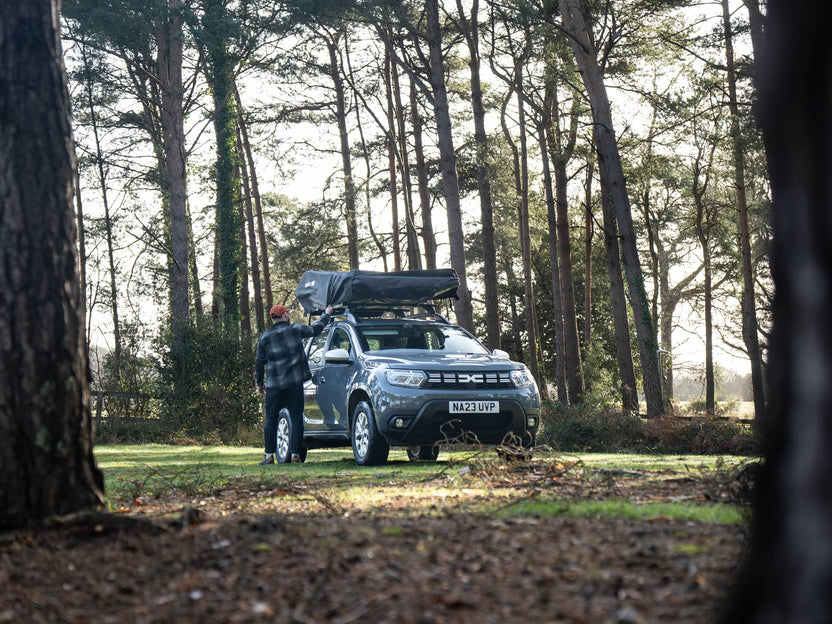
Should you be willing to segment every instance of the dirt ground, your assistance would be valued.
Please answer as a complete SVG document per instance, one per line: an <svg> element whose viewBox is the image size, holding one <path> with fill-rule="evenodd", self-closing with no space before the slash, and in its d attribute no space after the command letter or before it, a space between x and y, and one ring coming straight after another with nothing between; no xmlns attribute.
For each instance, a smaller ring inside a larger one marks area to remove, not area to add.
<svg viewBox="0 0 832 624"><path fill-rule="evenodd" d="M460 623L567 622L571 623L712 622L742 555L746 529L742 526L706 524L659 516L638 520L500 514L498 510L525 500L597 500L611 497L636 502L737 500L737 482L644 472L610 474L589 484L578 475L525 468L453 477L448 483L378 482L373 500L353 500L327 481L299 484L286 479L254 487L246 480L195 499L177 495L131 503L121 514L100 514L61 519L42 530L0 535L0 622L144 623L191 622L384 623Z"/></svg>

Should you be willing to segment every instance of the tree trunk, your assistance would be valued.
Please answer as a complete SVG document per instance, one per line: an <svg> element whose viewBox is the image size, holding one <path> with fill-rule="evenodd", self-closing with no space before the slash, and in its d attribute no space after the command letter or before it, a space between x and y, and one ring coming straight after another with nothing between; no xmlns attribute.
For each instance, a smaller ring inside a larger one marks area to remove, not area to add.
<svg viewBox="0 0 832 624"><path fill-rule="evenodd" d="M168 0L169 13L157 24L157 62L160 92L160 122L163 139L167 206L171 247L170 284L171 317L174 349L180 353L184 343L190 315L189 294L189 233L187 207L187 155L184 126L184 92L182 78L183 46L183 20L181 12L181 0Z"/></svg>
<svg viewBox="0 0 832 624"><path fill-rule="evenodd" d="M400 244L400 236L398 206L398 187L397 182L395 124L394 120L395 116L393 107L391 68L392 64L389 51L385 54L384 73L387 122L386 143L388 158L388 169L391 213L392 229L392 248L394 263L394 271L400 271L402 267Z"/></svg>
<svg viewBox="0 0 832 624"><path fill-rule="evenodd" d="M457 9L461 26L469 51L469 58L472 112L473 112L477 184L480 202L483 275L485 298L486 343L490 350L500 347L500 321L497 276L496 245L493 218L493 207L491 179L487 161L489 150L485 122L485 113L480 73L479 36L478 20L479 0L474 0L470 10L470 20L467 16L461 0L457 0Z"/></svg>
<svg viewBox="0 0 832 624"><path fill-rule="evenodd" d="M740 122L736 90L736 83L730 14L727 0L722 0L729 100L735 181L742 266L743 283L741 307L742 313L742 333L751 366L752 387L756 418L761 417L765 409L765 394L764 390L762 353L760 348L754 287L754 269L751 254L750 235L745 180L745 163L744 150L740 133Z"/></svg>
<svg viewBox="0 0 832 624"><path fill-rule="evenodd" d="M248 237L249 258L254 294L255 315L257 334L262 333L265 329L265 312L263 304L261 281L256 240L250 178L246 160L244 156L243 142L240 122L242 118L238 110L237 142L240 166L240 171L243 187L243 199L242 206L244 210L243 219L244 226L243 241Z"/></svg>
<svg viewBox="0 0 832 624"><path fill-rule="evenodd" d="M715 143L711 148L709 158L703 180L702 163L702 155L701 150L697 155L694 165L693 185L692 192L696 209L696 231L702 252L704 272L705 358L705 393L706 397L705 408L707 415L711 416L715 415L715 378L713 352L713 328L712 311L713 307L712 298L713 287L712 279L711 244L711 209L706 206L705 198L710 178L709 174L713 161L715 149Z"/></svg>
<svg viewBox="0 0 832 624"><path fill-rule="evenodd" d="M565 348L563 336L563 316L559 264L558 259L557 226L555 203L549 157L546 139L546 128L550 123L549 116L545 106L538 130L538 141L541 154L544 192L547 209L548 231L548 243L553 302L552 315L555 328L555 384L558 402L565 404L568 402L568 395L565 371Z"/></svg>
<svg viewBox="0 0 832 624"><path fill-rule="evenodd" d="M238 109L238 121L245 158L249 175L251 195L252 196L254 216L256 220L258 245L260 252L260 258L262 269L263 289L265 296L264 309L269 310L273 304L269 259L267 242L265 231L261 199L257 174L255 166L241 99L235 84L235 97ZM254 242L251 247L255 247Z"/></svg>
<svg viewBox="0 0 832 624"><path fill-rule="evenodd" d="M81 319L73 206L73 155L67 91L60 47L57 1L0 2L0 84L4 85L0 105L0 214L4 223L0 231L0 380L0 531L26 526L52 515L102 508L104 504L102 475L93 458L88 370Z"/></svg>
<svg viewBox="0 0 832 624"><path fill-rule="evenodd" d="M606 186L606 182L602 178L601 186L604 238L606 251L608 275L610 286L610 300L613 318L616 355L621 386L622 408L624 412L638 413L639 405L636 379L631 347L626 297L620 261L617 226L612 200Z"/></svg>
<svg viewBox="0 0 832 624"><path fill-rule="evenodd" d="M411 81L410 92L410 102L411 116L413 128L415 162L422 226L422 238L424 242L425 256L425 264L427 269L437 268L436 263L436 243L432 221L432 210L428 183L427 166L425 161L422 137L423 121L419 110L417 86Z"/></svg>
<svg viewBox="0 0 832 624"><path fill-rule="evenodd" d="M832 51L828 44L828 26L822 18L827 2L769 0L766 32L768 48L758 67L759 107L771 179L774 236L772 264L775 293L767 372L771 397L761 427L764 457L756 487L749 555L721 622L733 624L780 622L823 623L832 621L832 594L829 589L832 572L832 484L828 476L832 473L832 429L828 423L832 407L832 314L832 271L830 267L829 242L832 237L832 195L829 191L830 156L832 152L832 90Z"/></svg>
<svg viewBox="0 0 832 624"><path fill-rule="evenodd" d="M335 92L336 117L339 134L344 180L344 195L348 248L349 265L351 270L359 268L358 240L355 200L356 193L352 171L348 129L347 130L346 117L347 113L344 87L337 55L337 45L341 34L336 34L326 39L330 61L330 74Z"/></svg>
<svg viewBox="0 0 832 624"><path fill-rule="evenodd" d="M558 250L563 317L565 358L565 371L569 402L575 404L582 402L585 389L577 322L572 263L567 190L568 182L567 165L573 152L576 138L578 111L574 106L572 111L569 137L564 142L559 120L559 108L556 87L552 87L549 100L551 123L548 128L548 137L554 169L556 220L558 235Z"/></svg>
<svg viewBox="0 0 832 624"><path fill-rule="evenodd" d="M229 16L223 3L218 0L211 0L205 8L204 23L205 44L208 60L208 79L212 92L217 161L215 166L216 196L217 267L219 280L219 312L222 325L226 331L240 333L240 314L239 299L242 252L238 219L239 186L236 179L237 164L236 139L236 112L233 92L234 86L234 63L228 48L228 42L223 32Z"/></svg>
<svg viewBox="0 0 832 624"><path fill-rule="evenodd" d="M531 249L529 203L529 184L527 138L522 77L522 63L518 63L516 78L516 84L519 114L518 119L520 135L520 199L518 211L524 284L525 319L529 358L529 370L537 382L541 382L538 362L537 343L538 345L535 317L534 293L533 289L531 263Z"/></svg>
<svg viewBox="0 0 832 624"><path fill-rule="evenodd" d="M405 239L407 243L406 251L407 265L410 270L418 270L422 268L421 256L415 222L415 212L413 206L412 186L404 114L398 70L392 65L392 77L393 97L397 131L399 169L402 181L402 194L404 202L405 222Z"/></svg>
<svg viewBox="0 0 832 624"><path fill-rule="evenodd" d="M587 159L585 186L584 235L585 268L584 313L584 333L583 337L585 348L589 348L592 340L592 256L594 232L594 221L592 207L592 186L594 169L592 159Z"/></svg>
<svg viewBox="0 0 832 624"><path fill-rule="evenodd" d="M110 309L113 326L113 356L115 378L120 385L121 381L122 345L118 309L117 270L115 261L113 223L110 208L104 150L102 146L98 120L97 107L93 92L93 85L90 77L84 81L86 102L90 115L90 124L95 150L94 157L95 167L100 187L102 204L104 215L104 236L106 241L110 290ZM91 62L87 55L87 46L82 44L80 48L82 61L87 71L92 71Z"/></svg>
<svg viewBox="0 0 832 624"><path fill-rule="evenodd" d="M616 141L609 102L601 70L598 64L590 31L584 20L582 0L558 0L564 24L590 101L594 126L594 133L601 177L605 180L616 213L623 259L638 340L648 419L660 416L664 411L657 359L658 347L653 323L649 308L632 221L632 217L623 169Z"/></svg>
<svg viewBox="0 0 832 624"><path fill-rule="evenodd" d="M456 271L460 281L458 292L459 298L454 304L458 323L467 330L474 331L473 322L473 309L467 281L464 252L464 238L455 155L445 81L438 6L438 0L425 0L427 31L430 55L430 71L438 138L443 191L447 209L451 267Z"/></svg>

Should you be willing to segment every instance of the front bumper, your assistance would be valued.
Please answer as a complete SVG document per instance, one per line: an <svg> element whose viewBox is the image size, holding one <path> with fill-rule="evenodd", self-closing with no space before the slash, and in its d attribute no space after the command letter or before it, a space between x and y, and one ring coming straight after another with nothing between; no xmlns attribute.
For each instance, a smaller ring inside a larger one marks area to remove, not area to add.
<svg viewBox="0 0 832 624"><path fill-rule="evenodd" d="M427 401L419 410L392 407L376 417L379 432L391 446L410 446L440 443L498 444L505 441L507 436L516 436L518 440L527 443L536 435L540 425L540 410L526 408L515 400L499 399L499 413L478 413L453 414L449 412L449 399Z"/></svg>

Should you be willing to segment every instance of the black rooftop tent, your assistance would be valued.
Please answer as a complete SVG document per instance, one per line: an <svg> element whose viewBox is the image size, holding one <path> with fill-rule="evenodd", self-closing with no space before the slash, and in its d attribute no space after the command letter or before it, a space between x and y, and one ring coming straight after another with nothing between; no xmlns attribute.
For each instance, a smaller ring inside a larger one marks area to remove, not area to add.
<svg viewBox="0 0 832 624"><path fill-rule="evenodd" d="M294 293L307 314L319 314L329 305L338 308L376 308L386 306L414 306L440 299L456 298L460 279L452 268L408 271L386 272L355 270L346 272L306 271Z"/></svg>

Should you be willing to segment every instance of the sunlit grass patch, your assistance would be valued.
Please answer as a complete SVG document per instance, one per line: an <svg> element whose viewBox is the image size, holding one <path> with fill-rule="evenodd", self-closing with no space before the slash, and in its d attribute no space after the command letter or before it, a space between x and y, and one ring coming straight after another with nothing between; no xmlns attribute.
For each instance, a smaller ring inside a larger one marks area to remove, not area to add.
<svg viewBox="0 0 832 624"><path fill-rule="evenodd" d="M638 520L643 521L659 519L670 519L714 524L735 525L743 524L746 520L743 508L719 503L715 504L699 505L686 502L675 503L661 502L636 503L619 499L605 500L557 501L523 501L501 510L501 515L542 516L563 515L569 517Z"/></svg>

